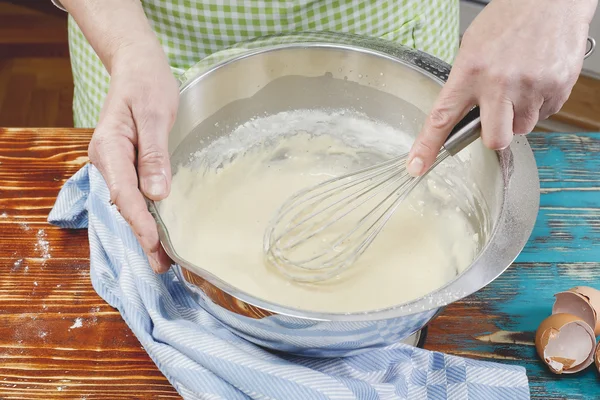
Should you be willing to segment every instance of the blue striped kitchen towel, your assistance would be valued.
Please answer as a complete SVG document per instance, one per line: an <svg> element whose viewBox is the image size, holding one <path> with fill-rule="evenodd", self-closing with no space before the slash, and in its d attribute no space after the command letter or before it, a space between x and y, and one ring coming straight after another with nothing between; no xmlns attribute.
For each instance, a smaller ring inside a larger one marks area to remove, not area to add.
<svg viewBox="0 0 600 400"><path fill-rule="evenodd" d="M233 334L209 313L196 304L171 272L163 275L154 274L135 237L126 222L109 202L109 192L99 170L88 164L65 184L49 217L51 223L66 228L88 228L90 247L91 281L99 295L117 309L160 370L185 399L271 399L294 400L331 399L396 399L517 400L531 398L525 369L521 367L471 360L429 351L402 344L397 344L349 357L320 359L281 355L263 349Z"/></svg>

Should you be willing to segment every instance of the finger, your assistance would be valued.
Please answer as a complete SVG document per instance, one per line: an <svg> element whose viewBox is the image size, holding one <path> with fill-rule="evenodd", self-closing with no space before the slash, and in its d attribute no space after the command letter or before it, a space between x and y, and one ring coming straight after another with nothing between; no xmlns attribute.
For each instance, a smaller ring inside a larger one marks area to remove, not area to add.
<svg viewBox="0 0 600 400"><path fill-rule="evenodd" d="M528 134L532 132L539 120L540 106L531 105L527 105L522 107L514 106L513 112L514 114L513 127L512 129L515 135L524 135Z"/></svg>
<svg viewBox="0 0 600 400"><path fill-rule="evenodd" d="M493 150L500 150L509 146L513 138L513 122L514 116L513 107L513 103L505 97L496 97L494 98L485 98L480 101L482 136L482 140L485 146Z"/></svg>
<svg viewBox="0 0 600 400"><path fill-rule="evenodd" d="M565 95L557 95L553 97L546 99L540 110L539 115L539 120L544 120L555 114L559 112L568 99L570 92Z"/></svg>
<svg viewBox="0 0 600 400"><path fill-rule="evenodd" d="M169 256L166 253L162 246L159 246L158 253L156 258L158 262L158 263L155 268L153 266L153 270L158 273L164 273L168 271L173 262Z"/></svg>
<svg viewBox="0 0 600 400"><path fill-rule="evenodd" d="M543 97L532 90L520 91L521 95L519 99L513 102L513 112L514 116L513 121L513 132L517 135L525 135L532 132L539 120L540 114L540 110L543 105L544 101Z"/></svg>
<svg viewBox="0 0 600 400"><path fill-rule="evenodd" d="M453 128L466 114L473 105L473 97L469 89L465 89L466 85L461 85L462 79L459 75L460 71L454 75L451 73L447 82L441 91L422 129L416 139L411 149L407 162L407 170L410 175L415 176L420 176L432 165L436 158L439 151Z"/></svg>
<svg viewBox="0 0 600 400"><path fill-rule="evenodd" d="M138 145L137 168L138 174L140 181L140 187L143 193L149 198L156 201L164 199L168 194L170 190L171 173L168 150L168 136L174 122L175 116L175 111L169 111L168 106L165 105L153 110L143 110L139 112L134 111L134 116L136 116L136 126L138 130Z"/></svg>
<svg viewBox="0 0 600 400"><path fill-rule="evenodd" d="M135 150L132 142L128 139L126 134L120 135L117 128L109 129L99 125L95 132L90 149L90 158L94 164L100 171L106 182L110 192L111 200L118 208L124 219L128 222L147 256L150 264L155 271L162 270L164 261L160 253L162 249L160 245L156 223L147 209L145 200L138 188L137 174L134 166Z"/></svg>

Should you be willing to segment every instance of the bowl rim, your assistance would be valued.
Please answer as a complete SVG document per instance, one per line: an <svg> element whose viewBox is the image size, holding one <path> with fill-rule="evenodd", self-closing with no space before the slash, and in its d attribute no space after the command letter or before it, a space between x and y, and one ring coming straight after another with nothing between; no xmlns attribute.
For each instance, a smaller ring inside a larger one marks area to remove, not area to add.
<svg viewBox="0 0 600 400"><path fill-rule="evenodd" d="M156 221L161 244L170 258L182 268L189 270L224 292L243 302L275 314L297 318L319 321L333 321L362 322L394 318L416 314L440 308L474 293L486 286L504 272L513 263L525 246L534 228L539 207L539 178L533 153L525 137L516 137L508 148L496 152L502 172L504 183L503 194L497 221L490 235L490 239L467 269L443 286L425 295L404 303L380 309L357 312L317 312L279 305L249 294L226 282L217 276L179 256L173 245L166 227L158 210L157 202L147 199L148 209ZM241 60L269 52L311 48L334 49L362 53L384 58L412 69L443 85L451 68L443 61L423 52L396 43L385 43L384 47L390 47L395 51L409 52L413 57L401 58L381 48L381 40L360 37L360 45L325 41L311 41L269 45L236 53L231 57L182 80L181 94L216 71ZM489 270L483 277L474 273L483 268ZM334 34L344 40L357 35ZM300 35L277 35L283 39ZM412 61L415 54L422 57ZM486 263L495 268L485 268ZM191 284L184 280L185 287ZM419 65L419 59L425 64ZM434 74L428 67L433 67Z"/></svg>

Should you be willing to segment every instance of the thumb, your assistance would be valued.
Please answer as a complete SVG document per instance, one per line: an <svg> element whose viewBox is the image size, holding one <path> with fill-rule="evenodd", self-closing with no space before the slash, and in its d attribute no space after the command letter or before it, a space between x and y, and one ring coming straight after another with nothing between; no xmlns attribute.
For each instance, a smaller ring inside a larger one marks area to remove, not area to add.
<svg viewBox="0 0 600 400"><path fill-rule="evenodd" d="M441 91L421 131L413 144L407 160L407 172L413 176L419 176L426 172L434 162L437 156L439 151L449 135L454 126L463 118L472 106L474 98L466 87L460 83L461 79L451 73L447 82Z"/></svg>
<svg viewBox="0 0 600 400"><path fill-rule="evenodd" d="M148 198L156 201L164 199L169 193L170 189L171 173L168 149L168 136L175 117L164 112L157 112L144 119L142 124L136 124L138 127L138 144L137 167L141 191Z"/></svg>

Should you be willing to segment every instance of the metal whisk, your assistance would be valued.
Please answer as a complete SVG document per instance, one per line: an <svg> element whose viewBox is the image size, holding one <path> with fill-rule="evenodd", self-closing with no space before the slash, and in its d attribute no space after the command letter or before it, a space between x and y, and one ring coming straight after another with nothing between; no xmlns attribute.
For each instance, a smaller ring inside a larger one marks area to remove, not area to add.
<svg viewBox="0 0 600 400"><path fill-rule="evenodd" d="M289 198L280 208L266 231L264 239L265 260L293 281L314 282L330 279L355 262L364 252L382 230L400 204L419 183L424 176L448 157L455 155L479 137L480 117L479 107L474 107L453 129L431 168L420 177L411 177L406 171L405 166L408 154L403 155L361 170L331 179L301 191Z"/></svg>

